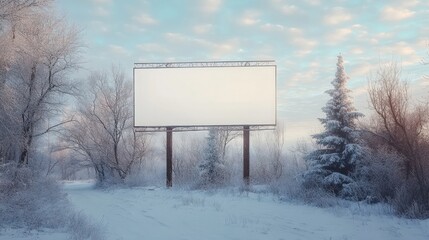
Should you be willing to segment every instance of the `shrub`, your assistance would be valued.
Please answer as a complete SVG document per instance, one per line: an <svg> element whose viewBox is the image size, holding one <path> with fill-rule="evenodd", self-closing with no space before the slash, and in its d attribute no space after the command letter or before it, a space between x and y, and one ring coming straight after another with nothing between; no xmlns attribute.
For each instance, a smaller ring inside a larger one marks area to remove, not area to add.
<svg viewBox="0 0 429 240"><path fill-rule="evenodd" d="M72 239L92 239L94 240L103 239L102 233L98 227L90 223L81 215L75 214L68 201L65 193L63 193L59 185L53 180L28 167L18 167L13 162L6 165L0 165L0 227L8 227L34 229L40 229L45 228L65 230L70 233Z"/></svg>
<svg viewBox="0 0 429 240"><path fill-rule="evenodd" d="M11 164L2 167L0 178L0 194L1 204L0 223L3 225L9 225L14 227L25 226L31 229L44 228L56 228L66 225L66 220L63 216L69 212L68 202L65 196L61 191L58 185L53 180L46 178L26 167L19 168Z"/></svg>
<svg viewBox="0 0 429 240"><path fill-rule="evenodd" d="M67 229L71 236L70 237L71 240L80 240L84 239L95 240L100 240L105 239L104 233L100 231L100 226L97 225L90 222L83 214L79 213L76 213L72 214L69 220L67 227Z"/></svg>
<svg viewBox="0 0 429 240"><path fill-rule="evenodd" d="M380 148L376 150L369 151L365 158L361 163L357 172L357 176L356 177L360 179L361 185L368 189L368 196L385 202L394 197L396 189L401 185L402 180L404 177L400 170L401 168L401 157L386 148Z"/></svg>
<svg viewBox="0 0 429 240"><path fill-rule="evenodd" d="M429 199L423 199L420 193L420 189L418 188L418 184L416 184L415 180L410 180L405 182L400 186L396 189L394 198L390 199L389 201L396 213L401 216L409 218L425 219L429 217L429 211L426 207L429 203Z"/></svg>
<svg viewBox="0 0 429 240"><path fill-rule="evenodd" d="M422 195L422 190L415 177L411 175L408 179L404 173L403 157L391 149L384 147L379 147L381 148L370 150L359 168L357 177L360 179L360 186L367 190L367 199L372 202L376 202L380 201L389 203L392 207L397 215L409 218L429 218L429 200Z"/></svg>

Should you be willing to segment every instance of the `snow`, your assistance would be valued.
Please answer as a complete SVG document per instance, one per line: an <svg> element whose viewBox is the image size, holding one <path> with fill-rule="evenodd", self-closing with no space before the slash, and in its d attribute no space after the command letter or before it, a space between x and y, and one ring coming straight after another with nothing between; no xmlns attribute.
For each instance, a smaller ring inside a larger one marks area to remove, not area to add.
<svg viewBox="0 0 429 240"><path fill-rule="evenodd" d="M49 229L35 230L30 230L16 229L8 228L6 229L1 229L0 232L0 240L60 240L64 239L64 240L68 239L68 234Z"/></svg>
<svg viewBox="0 0 429 240"><path fill-rule="evenodd" d="M235 188L223 189L216 191L192 191L173 188L148 187L104 190L94 189L94 182L69 182L64 184L64 188L76 210L80 211L93 221L99 223L106 232L107 240L168 239L244 239L248 240L257 239L349 239L408 239L412 240L429 239L429 220L410 220L398 218L383 212L383 208L376 205L352 204L352 207L318 208L288 201L280 201L276 196L263 192L263 187L251 188L262 192L245 192ZM19 229L8 229L0 231L0 240L28 240L32 239L61 240L68 239L66 234L50 230L23 232Z"/></svg>
<svg viewBox="0 0 429 240"><path fill-rule="evenodd" d="M100 222L107 232L108 239L116 240L149 239L245 239L386 239L429 239L429 220L407 220L377 213L370 213L360 214L345 208L329 208L323 209L295 203L280 201L275 196L265 193L243 192L237 189L221 190L214 192L193 191L152 187L106 190L95 190L90 183L74 184L72 185L65 184L65 188L73 205L93 220Z"/></svg>

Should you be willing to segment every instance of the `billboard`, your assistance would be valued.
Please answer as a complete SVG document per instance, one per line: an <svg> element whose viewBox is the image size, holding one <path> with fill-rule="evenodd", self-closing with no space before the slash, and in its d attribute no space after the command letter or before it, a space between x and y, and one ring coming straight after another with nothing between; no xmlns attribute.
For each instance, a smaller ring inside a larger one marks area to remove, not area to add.
<svg viewBox="0 0 429 240"><path fill-rule="evenodd" d="M249 66L214 66L170 67L154 67L134 68L134 127L195 127L218 126L240 126L244 125L255 126L274 126L276 122L276 65Z"/></svg>

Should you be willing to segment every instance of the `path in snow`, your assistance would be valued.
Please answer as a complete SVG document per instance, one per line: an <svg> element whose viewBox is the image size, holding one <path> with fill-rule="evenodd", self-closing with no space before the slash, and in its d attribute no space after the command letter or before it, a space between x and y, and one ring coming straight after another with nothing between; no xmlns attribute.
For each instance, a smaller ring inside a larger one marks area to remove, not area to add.
<svg viewBox="0 0 429 240"><path fill-rule="evenodd" d="M374 214L368 215L353 215L348 209L324 209L278 201L268 194L241 193L237 190L231 191L226 190L214 194L197 191L187 191L174 189L152 188L117 189L108 191L94 190L90 184L76 183L65 185L65 189L71 201L75 207L93 220L102 224L111 240L156 239L164 240L179 239L244 239L248 240L257 239L349 239L402 239L425 240L429 239L429 220L422 221L401 219L394 217Z"/></svg>

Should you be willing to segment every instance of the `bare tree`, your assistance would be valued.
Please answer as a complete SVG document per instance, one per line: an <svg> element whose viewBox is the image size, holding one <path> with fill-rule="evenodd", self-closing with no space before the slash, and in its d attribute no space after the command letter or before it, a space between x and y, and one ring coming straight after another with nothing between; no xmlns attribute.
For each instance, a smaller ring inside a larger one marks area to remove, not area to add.
<svg viewBox="0 0 429 240"><path fill-rule="evenodd" d="M48 5L53 0L0 0L0 20L7 21L13 21L13 20L18 18L23 15L23 11L25 11L29 9L33 9L38 7L42 7Z"/></svg>
<svg viewBox="0 0 429 240"><path fill-rule="evenodd" d="M238 137L242 135L242 132L231 129L225 128L227 129L219 129L216 131L216 135L217 141L219 145L219 149L221 156L222 160L225 160L225 157L227 149L228 144L232 141Z"/></svg>
<svg viewBox="0 0 429 240"><path fill-rule="evenodd" d="M102 182L106 180L124 180L130 173L134 165L143 160L148 148L148 138L144 135L138 135L133 131L132 120L132 91L130 82L126 81L124 73L117 68L112 67L110 74L100 72L91 74L88 80L89 84L86 95L79 99L80 108L75 122L70 125L64 135L65 139L70 143L70 147L91 163L97 175L98 180Z"/></svg>
<svg viewBox="0 0 429 240"><path fill-rule="evenodd" d="M270 153L271 165L272 170L271 170L273 177L277 180L282 176L283 172L283 158L284 136L284 125L282 124L278 124L277 128L271 133L273 134L268 135L266 139L266 143L268 148L268 152Z"/></svg>
<svg viewBox="0 0 429 240"><path fill-rule="evenodd" d="M201 137L191 133L183 133L175 135L177 140L174 144L173 155L173 173L175 178L179 184L193 182L197 179L198 175L198 166L199 162L203 157L204 141Z"/></svg>
<svg viewBox="0 0 429 240"><path fill-rule="evenodd" d="M51 132L69 120L62 120L58 119L62 112L61 106L65 99L65 95L74 94L73 85L67 77L70 72L78 67L77 55L80 49L79 32L68 24L61 18L57 17L46 11L29 12L27 17L20 22L16 29L16 35L14 49L14 61L9 65L5 80L0 88L2 118L3 122L1 140L7 138L18 147L17 153L19 166L28 164L28 156L35 138ZM57 117L57 122L46 127L46 120L53 117Z"/></svg>
<svg viewBox="0 0 429 240"><path fill-rule="evenodd" d="M50 5L53 0L0 0L0 89L5 81L5 75L8 70L13 62L17 46L20 43L15 40L16 36L16 32L20 25L27 23L29 18L31 18L32 14L36 11L40 10Z"/></svg>
<svg viewBox="0 0 429 240"><path fill-rule="evenodd" d="M282 176L284 172L284 168L285 160L283 152L284 142L284 129L283 124L278 124L274 130L266 131L254 132L254 138L256 141L251 142L254 147L254 158L258 160L254 162L255 166L253 169L256 178L263 182L271 182L279 180Z"/></svg>
<svg viewBox="0 0 429 240"><path fill-rule="evenodd" d="M13 123L17 121L9 114L15 110L14 106L16 105L15 93L6 90L5 88L6 78L11 69L17 54L18 48L22 42L15 39L16 28L21 22L25 23L30 13L49 5L50 0L0 0L0 163L7 159L14 159L17 154L14 148L15 144L13 144L16 134L11 127L12 122Z"/></svg>
<svg viewBox="0 0 429 240"><path fill-rule="evenodd" d="M419 186L421 197L429 204L427 201L429 193L428 178L428 161L427 154L429 141L427 131L429 116L428 106L424 104L412 104L409 95L407 83L401 80L401 70L395 62L382 67L377 71L376 75L370 78L369 85L369 94L372 108L375 110L377 118L377 125L372 129L372 133L381 139L403 157L404 161L404 173L407 180L414 176Z"/></svg>

